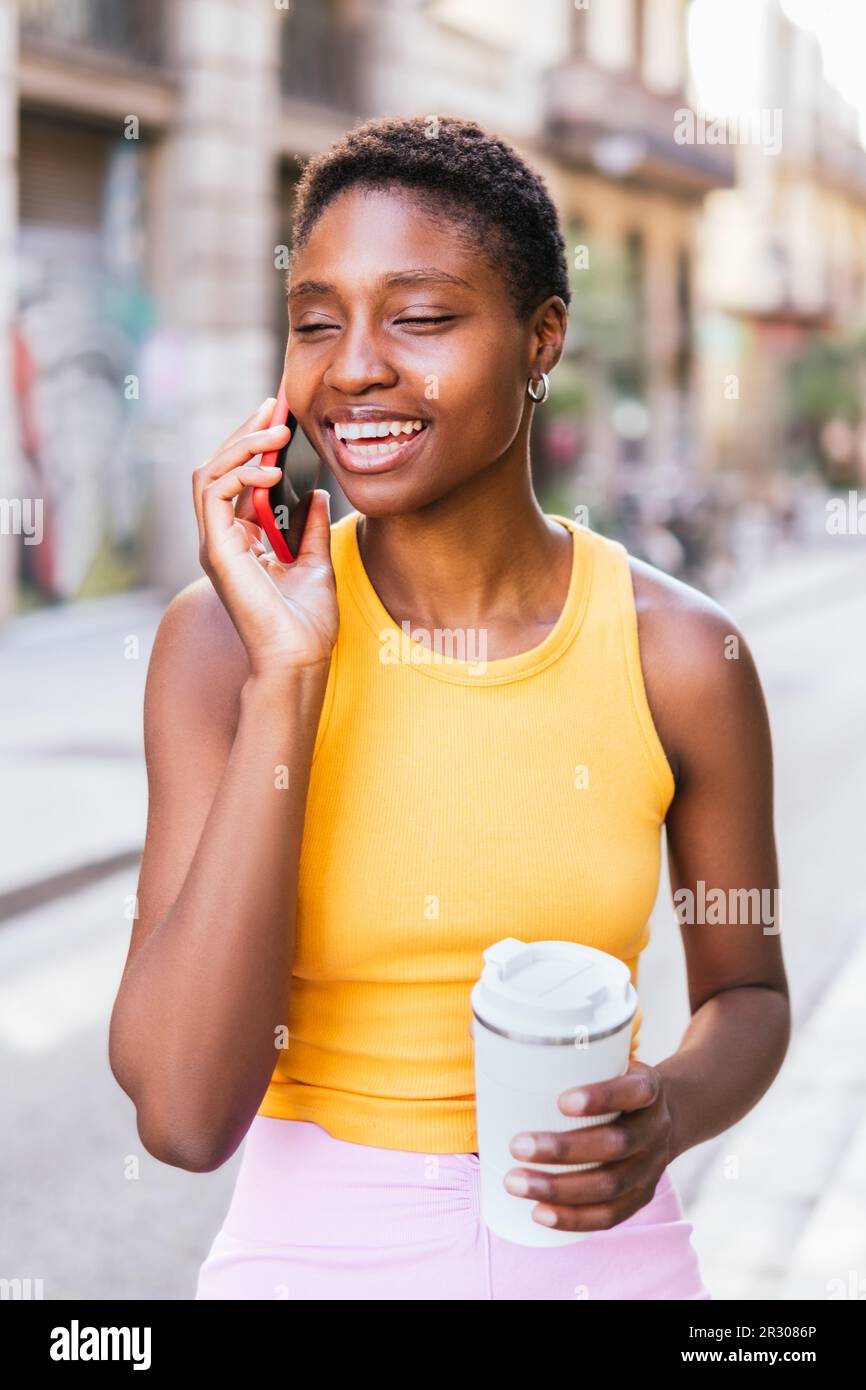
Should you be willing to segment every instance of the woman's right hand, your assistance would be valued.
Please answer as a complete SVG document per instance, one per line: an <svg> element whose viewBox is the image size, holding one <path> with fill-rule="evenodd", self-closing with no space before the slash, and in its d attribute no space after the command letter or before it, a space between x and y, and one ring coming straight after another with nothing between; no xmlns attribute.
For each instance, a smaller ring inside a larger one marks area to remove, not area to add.
<svg viewBox="0 0 866 1390"><path fill-rule="evenodd" d="M328 493L318 488L312 498L299 552L294 562L285 566L263 545L261 527L237 513L234 503L247 488L272 486L281 476L279 468L265 469L250 462L255 456L283 447L289 434L287 426L267 427L276 402L270 397L225 441L207 462L193 472L193 494L200 537L200 562L224 604L245 647L253 676L279 674L293 670L320 668L326 672L338 631L339 615L330 550L330 514Z"/></svg>

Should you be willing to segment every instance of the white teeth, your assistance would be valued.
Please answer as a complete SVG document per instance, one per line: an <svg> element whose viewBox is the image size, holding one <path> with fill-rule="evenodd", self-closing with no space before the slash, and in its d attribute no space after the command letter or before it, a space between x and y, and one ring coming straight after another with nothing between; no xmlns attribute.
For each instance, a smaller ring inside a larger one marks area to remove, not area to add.
<svg viewBox="0 0 866 1390"><path fill-rule="evenodd" d="M384 443L376 442L362 445L347 443L347 447L350 453L360 458L376 456L384 454L393 454L400 451L401 445L395 442Z"/></svg>
<svg viewBox="0 0 866 1390"><path fill-rule="evenodd" d="M413 421L405 421L350 423L336 423L334 427L337 439L348 440L386 438L390 436L408 435L424 428L422 420Z"/></svg>

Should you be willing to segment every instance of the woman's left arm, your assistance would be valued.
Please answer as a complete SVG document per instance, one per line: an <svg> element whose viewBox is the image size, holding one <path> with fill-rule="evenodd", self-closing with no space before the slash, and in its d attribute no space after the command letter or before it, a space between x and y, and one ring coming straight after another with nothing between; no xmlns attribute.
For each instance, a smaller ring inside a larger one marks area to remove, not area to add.
<svg viewBox="0 0 866 1390"><path fill-rule="evenodd" d="M670 878L686 957L691 1021L676 1052L656 1067L671 1118L670 1158L728 1129L754 1107L772 1083L784 1060L791 1034L788 987L781 947L778 872L773 823L773 764L769 723L759 677L745 639L721 609L692 615L694 650L678 702L676 748L680 776L666 822Z"/></svg>
<svg viewBox="0 0 866 1390"><path fill-rule="evenodd" d="M579 1116L622 1111L612 1123L555 1134L533 1134L534 1153L512 1151L519 1161L569 1164L595 1162L602 1166L570 1175L534 1174L529 1191L517 1193L538 1202L532 1217L563 1230L597 1231L620 1223L650 1201L665 1167L688 1148L724 1132L756 1105L781 1068L791 1035L788 990L779 937L778 876L773 821L773 770L769 723L758 674L745 640L725 612L702 595L633 560L632 565L646 691L655 725L675 775L676 791L666 819L671 884L686 956L691 1020L676 1051L654 1067L633 1059L624 1076L562 1093L559 1104L564 1114ZM532 1169L515 1167L509 1173L529 1178Z"/></svg>

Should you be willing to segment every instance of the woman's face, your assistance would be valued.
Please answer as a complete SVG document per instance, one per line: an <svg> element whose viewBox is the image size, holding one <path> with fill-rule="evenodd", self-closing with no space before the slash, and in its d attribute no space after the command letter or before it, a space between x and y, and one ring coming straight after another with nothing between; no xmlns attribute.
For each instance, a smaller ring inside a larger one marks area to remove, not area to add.
<svg viewBox="0 0 866 1390"><path fill-rule="evenodd" d="M320 216L293 265L289 293L290 332L285 362L288 401L314 448L328 464L354 509L371 516L411 512L439 499L513 449L522 456L525 444L526 383L538 351L537 315L523 326L514 317L502 277L445 222L427 215L406 191L386 192L351 188L337 197Z"/></svg>

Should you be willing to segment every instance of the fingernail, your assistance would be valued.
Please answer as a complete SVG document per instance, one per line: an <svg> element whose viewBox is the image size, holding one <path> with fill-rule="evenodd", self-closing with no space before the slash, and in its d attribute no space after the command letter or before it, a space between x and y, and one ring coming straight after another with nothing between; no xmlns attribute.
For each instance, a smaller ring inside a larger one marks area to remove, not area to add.
<svg viewBox="0 0 866 1390"><path fill-rule="evenodd" d="M529 1191L529 1184L527 1178L522 1175L509 1175L504 1178L504 1185L511 1194L517 1196L525 1196Z"/></svg>
<svg viewBox="0 0 866 1390"><path fill-rule="evenodd" d="M517 1136L512 1142L511 1147L512 1154L519 1158L531 1158L535 1152L536 1145L534 1140L529 1135Z"/></svg>
<svg viewBox="0 0 866 1390"><path fill-rule="evenodd" d="M541 1208L537 1212L533 1211L532 1215L534 1220L541 1224L548 1226L554 1226L558 1219L556 1213L549 1209L545 1208Z"/></svg>
<svg viewBox="0 0 866 1390"><path fill-rule="evenodd" d="M574 1091L567 1094L564 1098L564 1103L569 1113L583 1110L587 1103L587 1096L585 1092L581 1091Z"/></svg>

